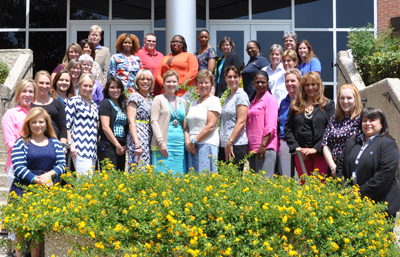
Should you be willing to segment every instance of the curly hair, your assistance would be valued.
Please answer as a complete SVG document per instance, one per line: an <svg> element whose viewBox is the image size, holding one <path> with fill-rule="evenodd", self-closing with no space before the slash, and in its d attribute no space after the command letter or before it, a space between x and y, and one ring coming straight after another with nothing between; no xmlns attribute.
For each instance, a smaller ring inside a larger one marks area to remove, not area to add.
<svg viewBox="0 0 400 257"><path fill-rule="evenodd" d="M131 54L135 55L140 48L140 45L139 40L137 36L133 34L124 33L120 35L117 40L115 46L117 52L122 53L123 51L123 43L126 38L130 38L132 42L132 45Z"/></svg>
<svg viewBox="0 0 400 257"><path fill-rule="evenodd" d="M318 85L318 90L313 100L313 106L318 106L322 112L326 104L327 104L328 100L324 95L324 86L318 72L311 71L305 74L301 79L299 87L296 98L291 102L290 109L290 114L294 113L296 115L305 113L306 105L307 95L304 89L304 87L308 84L310 80Z"/></svg>

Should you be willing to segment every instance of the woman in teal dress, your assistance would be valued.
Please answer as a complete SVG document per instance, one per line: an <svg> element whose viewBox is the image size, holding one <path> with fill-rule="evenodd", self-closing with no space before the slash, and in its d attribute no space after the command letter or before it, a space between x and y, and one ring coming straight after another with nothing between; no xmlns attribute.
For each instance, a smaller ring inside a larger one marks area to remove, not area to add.
<svg viewBox="0 0 400 257"><path fill-rule="evenodd" d="M152 163L157 169L165 171L172 170L172 174L185 173L186 169L185 151L183 125L184 119L186 115L186 100L175 95L179 86L179 74L174 70L169 70L163 74L163 85L165 93L154 98L151 110L151 126L153 131L152 144L153 149L152 156Z"/></svg>

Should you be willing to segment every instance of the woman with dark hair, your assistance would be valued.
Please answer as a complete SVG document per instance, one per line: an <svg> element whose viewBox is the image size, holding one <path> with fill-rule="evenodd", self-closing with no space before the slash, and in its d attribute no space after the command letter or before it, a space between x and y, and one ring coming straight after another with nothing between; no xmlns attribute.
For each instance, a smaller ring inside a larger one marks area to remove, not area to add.
<svg viewBox="0 0 400 257"><path fill-rule="evenodd" d="M225 68L232 65L240 69L242 65L242 63L239 55L233 52L235 45L233 41L230 37L223 37L220 41L218 48L223 52L224 56L217 58L215 66L214 77L215 75L215 87L216 85L215 94L217 97L221 97L227 88L227 84L223 72Z"/></svg>
<svg viewBox="0 0 400 257"><path fill-rule="evenodd" d="M98 158L100 162L107 158L113 163L117 170L124 171L125 167L126 138L128 130L128 122L126 112L126 97L123 84L119 78L111 77L107 82L103 92L104 96L104 100L100 103L99 112L100 122L98 134L99 134L98 149Z"/></svg>
<svg viewBox="0 0 400 257"><path fill-rule="evenodd" d="M37 107L31 109L27 115L23 124L20 138L16 141L12 151L12 161L15 172L15 177L10 190L20 197L27 191L20 186L28 186L33 184L37 184L49 187L58 182L60 177L65 171L65 156L60 142L57 138L51 124L51 120L49 114L42 107ZM31 245L32 256L37 257L41 256L43 246L41 242ZM17 235L17 241L21 241L24 232L18 230ZM22 254L17 251L17 257ZM41 233L36 230L35 233Z"/></svg>
<svg viewBox="0 0 400 257"><path fill-rule="evenodd" d="M96 53L95 52L95 48L91 40L88 39L84 39L80 41L79 44L81 46L83 53L89 55L92 59L95 60ZM100 65L95 61L93 63L91 71L92 74L95 79L101 82L102 80L102 73Z"/></svg>
<svg viewBox="0 0 400 257"><path fill-rule="evenodd" d="M149 95L153 90L154 86L154 79L150 70L143 69L138 72L136 77L134 86L135 92L130 95L127 101L127 110L129 126L129 132L127 140L128 144L129 164L137 163L142 159L146 165L151 165L151 145L152 131L150 123L150 117L152 104L153 102Z"/></svg>
<svg viewBox="0 0 400 257"><path fill-rule="evenodd" d="M78 59L72 59L68 64L66 68L69 72L71 76L71 79L74 91L76 96L78 95L79 91L78 84L79 86L79 79L82 73L82 66Z"/></svg>
<svg viewBox="0 0 400 257"><path fill-rule="evenodd" d="M360 192L362 197L367 197L376 202L382 203L387 202L388 204L387 213L390 218L395 218L397 213L400 209L400 198L399 187L395 178L396 172L399 165L399 152L398 147L393 137L389 134L389 130L385 115L379 108L366 107L360 114L361 123L359 124L359 128L362 132L360 136L348 138L345 149L338 160L336 169L338 177L343 177L347 179L353 179L353 184L360 185Z"/></svg>
<svg viewBox="0 0 400 257"><path fill-rule="evenodd" d="M189 86L193 85L195 77L198 71L198 67L199 65L195 55L187 52L187 45L184 37L180 35L175 35L171 41L171 54L165 56L160 63L157 72L157 81L159 85L163 85L164 80L163 79L164 73L170 70L174 70L178 73L179 77L179 85L187 84ZM189 91L181 88L176 91L176 96L182 96ZM165 93L164 89L161 89L161 93Z"/></svg>
<svg viewBox="0 0 400 257"><path fill-rule="evenodd" d="M75 96L75 91L72 82L71 74L70 73L67 69L63 69L57 73L53 81L53 88L50 90L52 97L61 101L65 107L68 101L71 97Z"/></svg>
<svg viewBox="0 0 400 257"><path fill-rule="evenodd" d="M321 145L326 128L330 119L335 111L335 102L324 97L324 86L318 72L308 72L302 77L296 97L291 104L288 118L284 128L286 141L291 153L300 152L304 161L308 176L317 168L320 174L326 175L328 166L324 158ZM303 172L297 155L295 155L295 163L296 169L300 178Z"/></svg>
<svg viewBox="0 0 400 257"><path fill-rule="evenodd" d="M325 158L331 171L331 176L336 177L336 163L347 142L350 137L359 135L360 114L362 110L361 96L357 88L353 85L349 84L344 84L339 90L337 97L336 113L330 120L328 124L321 144Z"/></svg>
<svg viewBox="0 0 400 257"><path fill-rule="evenodd" d="M50 74L46 71L41 70L37 72L35 76L35 81L37 85L38 89L38 93L35 98L34 102L30 105L33 107L41 107L47 111L51 118L51 123L57 137L61 143L66 144L67 142L66 114L64 106L60 100L52 98L49 93L51 88L51 79Z"/></svg>
<svg viewBox="0 0 400 257"><path fill-rule="evenodd" d="M227 97L222 107L220 125L220 139L219 160L228 162L233 159L232 163L238 166L239 171L243 171L244 163L239 164L247 153L248 144L248 140L246 132L246 125L249 102L249 98L242 88L239 88L240 78L241 80L240 71L236 66L231 65L226 68L224 72L225 76L225 80L230 90L230 93Z"/></svg>
<svg viewBox="0 0 400 257"><path fill-rule="evenodd" d="M53 71L51 75L51 79L53 80L58 71L67 68L68 65L70 61L74 59L78 59L83 53L82 49L79 44L75 43L71 43L68 47L65 54L61 64L58 65Z"/></svg>
<svg viewBox="0 0 400 257"><path fill-rule="evenodd" d="M209 46L209 41L210 39L208 30L204 29L200 31L198 38L201 47L197 52L196 50L195 55L198 61L199 65L199 70L208 70L212 72L214 72L215 64L216 51L215 50L210 44Z"/></svg>
<svg viewBox="0 0 400 257"><path fill-rule="evenodd" d="M247 47L246 50L248 54L250 57L250 59L247 64L242 70L243 86L244 91L248 94L249 98L251 98L251 97L255 91L252 81L253 79L253 74L257 71L262 69L270 64L269 62L263 54L261 54L261 48L259 42L255 40L252 40L247 43Z"/></svg>
<svg viewBox="0 0 400 257"><path fill-rule="evenodd" d="M117 77L123 82L125 89L129 89L132 93L133 91L134 83L136 74L142 67L142 65L139 57L135 55L140 48L139 40L136 35L132 34L124 33L119 36L115 45L116 50L118 53L111 56L108 68L108 79L112 77Z"/></svg>
<svg viewBox="0 0 400 257"><path fill-rule="evenodd" d="M312 71L317 72L320 76L321 72L321 63L318 58L314 53L311 44L306 40L302 40L298 42L297 47L297 52L299 60L300 60L299 69L302 73L302 75L306 74L308 72Z"/></svg>
<svg viewBox="0 0 400 257"><path fill-rule="evenodd" d="M259 70L253 74L253 83L256 93L254 99L250 104L248 111L246 130L249 144L248 153L256 153L249 158L250 168L256 172L265 171L264 177L272 178L275 170L276 163L279 144L277 135L278 131L277 127L278 113L278 103L275 97L272 95L268 85L268 75L265 71Z"/></svg>

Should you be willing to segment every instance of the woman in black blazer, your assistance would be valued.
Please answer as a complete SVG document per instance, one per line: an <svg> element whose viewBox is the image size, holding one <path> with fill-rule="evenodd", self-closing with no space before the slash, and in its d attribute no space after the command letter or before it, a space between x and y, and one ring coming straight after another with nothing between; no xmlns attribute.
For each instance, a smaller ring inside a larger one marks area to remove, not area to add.
<svg viewBox="0 0 400 257"><path fill-rule="evenodd" d="M215 96L220 97L224 93L227 88L227 85L225 79L225 74L223 74L224 68L232 65L236 67L240 70L242 64L239 55L233 52L235 45L230 37L223 37L219 43L218 48L224 53L223 57L218 58L215 67L215 73L214 71L216 89L215 90Z"/></svg>
<svg viewBox="0 0 400 257"><path fill-rule="evenodd" d="M124 90L124 86L121 80L115 77L111 77L107 82L103 92L104 96L104 100L100 103L99 112L100 119L98 147L98 159L100 162L106 158L108 158L117 170L125 171L125 153L127 149L126 142L127 134L129 130L126 112L126 96Z"/></svg>
<svg viewBox="0 0 400 257"><path fill-rule="evenodd" d="M309 72L304 75L301 80L296 98L292 101L288 118L284 128L285 132L285 139L292 154L297 151L301 152L306 168L308 175L317 168L320 174L326 175L328 166L323 155L321 144L327 125L331 117L335 112L335 103L324 96L324 86L318 73L314 72ZM295 164L299 177L303 174L299 161L296 154L295 160Z"/></svg>
<svg viewBox="0 0 400 257"><path fill-rule="evenodd" d="M387 212L390 217L396 217L396 212L400 210L400 190L395 178L396 171L399 164L399 151L396 142L389 133L389 129L386 121L386 117L380 109L376 108L366 107L360 115L361 119L360 128L362 132L361 136L349 138L345 150L341 155L338 161L337 168L337 173L338 177L343 177L347 179L354 178L353 184L359 184L362 197L366 196L376 202L388 202L388 207Z"/></svg>

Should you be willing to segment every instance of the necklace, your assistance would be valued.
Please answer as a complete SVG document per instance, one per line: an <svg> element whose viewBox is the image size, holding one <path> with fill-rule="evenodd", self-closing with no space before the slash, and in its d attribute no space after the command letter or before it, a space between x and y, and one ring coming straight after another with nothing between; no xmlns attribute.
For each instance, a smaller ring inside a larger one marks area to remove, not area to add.
<svg viewBox="0 0 400 257"><path fill-rule="evenodd" d="M169 105L170 105L174 112L172 113L174 120L173 119L173 124L176 128L178 126L179 122L177 118L177 102L176 97L174 94L175 106L175 110L172 106L167 95L164 92L164 95L168 101Z"/></svg>
<svg viewBox="0 0 400 257"><path fill-rule="evenodd" d="M148 99L148 96L143 95L140 91L137 91L138 93L146 99Z"/></svg>
<svg viewBox="0 0 400 257"><path fill-rule="evenodd" d="M306 107L304 115L307 119L311 119L313 117L313 113L312 115L314 108L314 106L312 106L311 110L307 110L307 109Z"/></svg>
<svg viewBox="0 0 400 257"><path fill-rule="evenodd" d="M202 99L199 99L198 104L200 104L206 100L210 95L208 95Z"/></svg>

